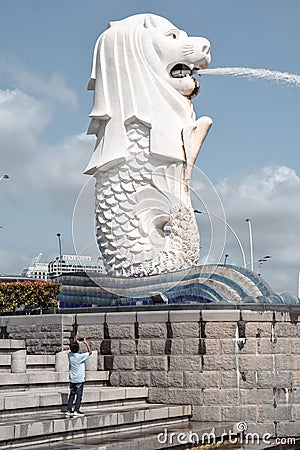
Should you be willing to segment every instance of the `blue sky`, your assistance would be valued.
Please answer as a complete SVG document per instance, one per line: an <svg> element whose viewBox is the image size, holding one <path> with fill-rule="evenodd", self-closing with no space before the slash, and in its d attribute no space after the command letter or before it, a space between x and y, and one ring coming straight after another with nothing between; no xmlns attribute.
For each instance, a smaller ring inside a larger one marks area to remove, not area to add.
<svg viewBox="0 0 300 450"><path fill-rule="evenodd" d="M299 30L300 4L298 0L254 0L250 2L213 0L206 2L192 0L185 2L160 0L148 1L53 0L49 2L37 0L0 0L0 147L1 155L0 174L8 173L12 179L0 182L1 225L0 234L0 273L19 273L38 253L43 252L45 261L55 257L58 251L56 233L61 232L64 253L73 253L72 232L72 215L76 199L86 178L82 173L93 149L93 140L85 137L93 96L86 89L89 77L94 43L109 21L144 12L151 12L165 17L191 35L208 37L212 45L212 67L240 67L263 68L300 74L300 47ZM263 274L277 292L296 292L300 258L298 249L300 244L300 173L299 130L300 95L299 88L277 84L264 80L251 80L212 75L200 77L201 91L193 103L197 116L210 115L215 122L197 160L197 165L215 185L221 197L228 221L240 237L249 260L248 230L244 219L250 216L253 226L254 248L256 260L269 253L273 258L262 267ZM240 255L234 239L229 232L225 250L229 255L228 262L241 264ZM209 238L205 219L198 217L201 232L203 257L207 251ZM194 189L198 188L200 181L195 172Z"/></svg>

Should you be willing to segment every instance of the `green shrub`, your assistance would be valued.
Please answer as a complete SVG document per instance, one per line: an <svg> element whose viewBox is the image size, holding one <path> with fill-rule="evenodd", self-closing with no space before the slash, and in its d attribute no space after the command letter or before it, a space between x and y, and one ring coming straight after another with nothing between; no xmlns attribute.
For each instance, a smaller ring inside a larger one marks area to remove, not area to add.
<svg viewBox="0 0 300 450"><path fill-rule="evenodd" d="M57 304L56 298L60 289L60 285L49 282L41 281L26 281L22 282L0 283L0 313L10 311L14 311L18 308L23 307L29 311L35 307L42 309L53 306Z"/></svg>

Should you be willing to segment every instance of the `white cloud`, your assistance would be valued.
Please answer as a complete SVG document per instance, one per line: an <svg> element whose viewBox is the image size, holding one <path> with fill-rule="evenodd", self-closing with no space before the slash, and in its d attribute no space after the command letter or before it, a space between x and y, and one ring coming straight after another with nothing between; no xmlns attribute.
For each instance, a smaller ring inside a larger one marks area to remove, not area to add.
<svg viewBox="0 0 300 450"><path fill-rule="evenodd" d="M74 110L78 105L77 96L74 91L67 86L64 77L55 73L47 79L41 77L28 71L24 66L12 59L8 60L7 59L2 61L0 67L2 71L8 75L14 86L29 94L43 99L47 102L48 106L54 107L55 105L59 105L69 109Z"/></svg>
<svg viewBox="0 0 300 450"><path fill-rule="evenodd" d="M253 233L254 259L259 259L266 255L270 255L273 257L260 267L260 271L276 292L288 292L297 293L297 287L298 273L300 269L300 255L298 250L300 246L300 210L298 206L300 202L300 178L294 169L284 166L267 166L256 171L239 177L235 177L221 181L217 187L223 202L227 220L235 230L240 238L248 255L249 255L249 242L248 227L244 220L250 217ZM227 247L226 252L232 255L230 259L241 264L233 237L228 233L229 244Z"/></svg>

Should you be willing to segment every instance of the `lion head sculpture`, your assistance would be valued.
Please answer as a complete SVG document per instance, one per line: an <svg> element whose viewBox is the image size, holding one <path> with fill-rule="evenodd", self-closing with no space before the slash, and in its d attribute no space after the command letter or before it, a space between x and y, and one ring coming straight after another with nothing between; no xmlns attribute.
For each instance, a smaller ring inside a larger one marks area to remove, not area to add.
<svg viewBox="0 0 300 450"><path fill-rule="evenodd" d="M140 14L118 21L110 23L108 29L100 35L95 45L91 76L88 87L89 90L94 90L94 103L90 115L92 119L87 134L95 134L97 138L95 149L85 173L94 174L99 170L106 170L128 156L128 138L125 126L136 120L150 130L149 152L163 158L185 162L187 156L184 150L182 131L185 127L195 126L195 119L190 100L199 92L199 84L192 76L197 70L206 68L210 62L210 43L206 38L191 37L164 18L150 14Z"/></svg>

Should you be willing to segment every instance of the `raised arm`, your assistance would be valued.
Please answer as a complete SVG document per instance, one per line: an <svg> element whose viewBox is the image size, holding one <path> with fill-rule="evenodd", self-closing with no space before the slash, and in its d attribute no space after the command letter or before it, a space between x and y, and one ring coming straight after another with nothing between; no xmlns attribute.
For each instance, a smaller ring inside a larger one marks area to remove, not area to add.
<svg viewBox="0 0 300 450"><path fill-rule="evenodd" d="M89 344L86 339L85 337L83 341L83 342L86 346L87 350L90 356L92 353L92 351Z"/></svg>

